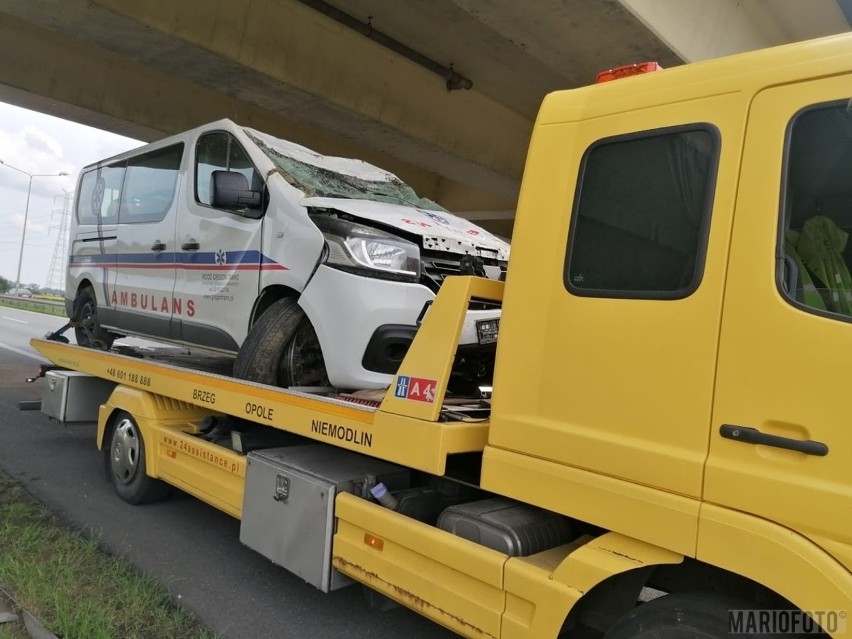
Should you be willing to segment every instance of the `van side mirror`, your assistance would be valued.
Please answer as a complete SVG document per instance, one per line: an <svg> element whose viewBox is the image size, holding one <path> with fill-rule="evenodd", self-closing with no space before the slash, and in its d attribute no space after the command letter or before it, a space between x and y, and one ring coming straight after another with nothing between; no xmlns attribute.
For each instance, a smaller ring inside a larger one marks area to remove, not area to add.
<svg viewBox="0 0 852 639"><path fill-rule="evenodd" d="M232 209L258 209L261 205L261 193L250 189L248 179L241 173L232 171L214 170L211 176L211 205L217 208Z"/></svg>

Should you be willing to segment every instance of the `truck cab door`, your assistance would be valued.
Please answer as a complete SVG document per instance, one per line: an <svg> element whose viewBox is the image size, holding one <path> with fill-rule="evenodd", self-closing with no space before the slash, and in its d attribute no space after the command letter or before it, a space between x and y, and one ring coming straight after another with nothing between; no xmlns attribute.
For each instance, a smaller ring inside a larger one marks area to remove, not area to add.
<svg viewBox="0 0 852 639"><path fill-rule="evenodd" d="M850 78L844 75L766 89L755 96L749 117L734 224L723 317L714 411L704 499L775 522L806 535L852 569L852 528L848 522L852 508L852 418L849 365L852 360L852 312L849 269L852 246L847 233L852 227L852 192L849 187L852 164L852 128Z"/></svg>
<svg viewBox="0 0 852 639"><path fill-rule="evenodd" d="M549 122L533 133L513 242L495 374L494 409L482 477L511 496L571 514L612 530L688 552L694 551L710 424L725 266L738 158L743 106L730 94L607 115L587 121ZM515 468L537 466L540 477L575 477L576 494L565 488L564 495L596 495L596 498L563 498L563 491L536 491L521 486L526 483ZM643 512L643 516L626 516L625 512Z"/></svg>
<svg viewBox="0 0 852 639"><path fill-rule="evenodd" d="M178 222L176 237L178 268L176 295L181 304L181 333L183 341L221 350L235 352L247 333L249 318L258 294L262 242L262 208L253 206L236 208L221 205L214 201L211 185L214 171L237 173L252 190L263 192L263 182L249 156L233 135L225 131L210 131L199 135L193 150L192 179L185 195L186 207Z"/></svg>

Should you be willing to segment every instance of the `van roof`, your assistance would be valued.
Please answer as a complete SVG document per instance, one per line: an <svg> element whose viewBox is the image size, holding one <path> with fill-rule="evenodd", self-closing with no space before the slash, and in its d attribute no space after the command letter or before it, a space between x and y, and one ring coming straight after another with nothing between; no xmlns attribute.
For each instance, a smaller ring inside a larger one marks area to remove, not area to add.
<svg viewBox="0 0 852 639"><path fill-rule="evenodd" d="M81 174L92 169L128 159L161 148L192 139L199 133L211 131L227 131L242 138L241 142L251 144L264 155L271 164L293 186L301 190L308 197L316 196L367 200L393 203L430 210L446 212L444 208L432 200L418 196L414 190L395 175L363 160L323 155L309 148L236 123L226 118L198 126L194 128L130 150L83 167Z"/></svg>
<svg viewBox="0 0 852 639"><path fill-rule="evenodd" d="M159 139L148 143L144 143L129 150L89 164L82 168L81 173L91 168L110 164L114 162L137 156L142 152L164 147L182 141L193 133L202 129L213 128L221 128L225 130L234 130L241 127L226 117L219 120L203 124L188 130Z"/></svg>
<svg viewBox="0 0 852 639"><path fill-rule="evenodd" d="M847 71L852 67L852 33L848 33L694 63L575 89L554 92L546 96L538 115L537 125L578 121L675 102L737 92L743 92L752 95L769 86ZM642 62L637 59L623 63Z"/></svg>

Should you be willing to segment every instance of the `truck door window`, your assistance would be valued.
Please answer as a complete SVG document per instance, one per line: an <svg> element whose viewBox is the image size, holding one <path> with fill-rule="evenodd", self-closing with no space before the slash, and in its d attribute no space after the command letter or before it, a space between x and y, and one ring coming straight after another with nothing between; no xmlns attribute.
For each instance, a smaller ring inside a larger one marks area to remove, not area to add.
<svg viewBox="0 0 852 639"><path fill-rule="evenodd" d="M94 169L83 174L79 190L76 213L79 225L91 225L115 223L118 221L119 204L122 184L125 172L124 162L119 165Z"/></svg>
<svg viewBox="0 0 852 639"><path fill-rule="evenodd" d="M719 132L709 124L664 129L604 139L593 144L584 154L575 199L564 272L564 284L571 293L582 296L661 299L677 299L689 296L698 286L702 276L719 149Z"/></svg>
<svg viewBox="0 0 852 639"><path fill-rule="evenodd" d="M164 218L174 199L179 171L184 147L181 143L138 156L129 160L126 172L122 202L119 215L119 223L129 223L156 222Z"/></svg>
<svg viewBox="0 0 852 639"><path fill-rule="evenodd" d="M263 185L260 176L246 152L238 142L228 132L211 132L200 137L196 149L196 180L195 185L196 201L207 206L211 206L211 180L213 171L220 170L239 172L246 177L250 186L254 190L261 190Z"/></svg>
<svg viewBox="0 0 852 639"><path fill-rule="evenodd" d="M787 300L800 307L825 315L840 315L847 319L852 315L852 276L850 272L852 249L849 234L852 229L852 127L851 99L814 106L799 112L790 123L787 137L778 258L778 287Z"/></svg>

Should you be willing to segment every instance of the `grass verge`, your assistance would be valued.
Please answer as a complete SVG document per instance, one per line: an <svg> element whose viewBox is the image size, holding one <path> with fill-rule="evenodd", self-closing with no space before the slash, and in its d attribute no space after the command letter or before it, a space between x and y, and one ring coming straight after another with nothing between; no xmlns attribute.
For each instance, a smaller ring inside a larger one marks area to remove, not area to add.
<svg viewBox="0 0 852 639"><path fill-rule="evenodd" d="M63 639L215 639L214 635L205 630L187 613L171 601L168 592L153 580L137 573L125 562L102 551L96 539L84 537L65 528L45 509L36 503L6 475L0 473L0 585L52 632ZM18 634L6 634L0 625L0 638L18 638Z"/></svg>

